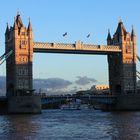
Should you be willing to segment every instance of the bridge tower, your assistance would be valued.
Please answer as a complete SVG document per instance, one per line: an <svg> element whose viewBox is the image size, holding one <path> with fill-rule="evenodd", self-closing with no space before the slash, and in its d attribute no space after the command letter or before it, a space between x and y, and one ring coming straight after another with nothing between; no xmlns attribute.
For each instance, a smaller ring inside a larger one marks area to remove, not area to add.
<svg viewBox="0 0 140 140"><path fill-rule="evenodd" d="M32 84L33 80L32 75L32 67L33 49L33 45L32 26L30 20L27 28L26 28L23 23L21 19L19 12L14 20L14 24L9 29L8 24L5 34L5 51L8 52L13 49L13 53L6 61L6 77L7 77L6 81L6 85L8 101L8 106L9 112L14 113L37 113L41 111L41 103L39 97L33 95L33 88Z"/></svg>
<svg viewBox="0 0 140 140"><path fill-rule="evenodd" d="M19 90L32 90L32 62L33 50L32 31L32 26L30 20L27 29L23 24L19 14L18 13L15 19L13 27L9 27L11 28L9 30L8 24L5 34L5 46L6 52L13 50L13 55L7 59L6 66L6 71L7 79L6 83L7 89L7 96L9 96L19 94Z"/></svg>
<svg viewBox="0 0 140 140"><path fill-rule="evenodd" d="M107 42L108 45L119 45L122 50L122 52L117 54L110 54L108 55L109 73L109 82L111 94L116 95L124 95L122 96L128 95L132 95L136 94L136 37L133 27L131 34L128 32L126 30L124 26L122 21L119 21L117 29L112 38L109 31L108 33Z"/></svg>

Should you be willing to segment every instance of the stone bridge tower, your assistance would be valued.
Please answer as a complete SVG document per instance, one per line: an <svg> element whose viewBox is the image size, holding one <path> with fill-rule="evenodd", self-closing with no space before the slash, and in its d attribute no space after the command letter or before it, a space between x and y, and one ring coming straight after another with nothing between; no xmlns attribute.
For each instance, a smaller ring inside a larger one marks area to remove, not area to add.
<svg viewBox="0 0 140 140"><path fill-rule="evenodd" d="M109 73L109 82L111 94L116 95L131 95L136 94L136 38L135 33L133 27L131 34L128 32L126 30L124 26L122 21L121 20L118 24L117 30L116 31L112 38L111 37L110 32L108 33L107 42L108 45L119 45L122 50L122 52L117 54L112 54L108 55Z"/></svg>
<svg viewBox="0 0 140 140"><path fill-rule="evenodd" d="M6 61L6 73L7 77L6 81L8 102L8 112L11 113L41 113L41 97L33 94L32 79L32 67L33 47L32 30L32 26L30 20L27 29L22 22L22 21L19 14L18 13L14 21L14 25L13 26L9 28L8 25L5 34L5 51L8 52L13 49L13 53Z"/></svg>
<svg viewBox="0 0 140 140"><path fill-rule="evenodd" d="M18 13L14 21L14 25L13 26L9 28L8 25L5 33L5 46L6 52L13 50L13 54L7 59L6 64L6 72L7 78L6 82L7 90L7 96L22 94L21 91L26 90L32 90L32 63L33 49L32 30L32 26L30 20L27 29L22 22L22 21L19 14Z"/></svg>

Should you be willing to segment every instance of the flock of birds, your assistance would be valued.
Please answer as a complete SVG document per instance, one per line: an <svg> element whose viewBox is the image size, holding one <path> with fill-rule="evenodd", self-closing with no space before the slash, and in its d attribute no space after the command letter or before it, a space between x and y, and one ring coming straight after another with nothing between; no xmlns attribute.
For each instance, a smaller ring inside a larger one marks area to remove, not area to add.
<svg viewBox="0 0 140 140"><path fill-rule="evenodd" d="M68 34L66 31L63 35L63 37L67 36ZM85 37L89 38L91 35L92 34L89 34Z"/></svg>

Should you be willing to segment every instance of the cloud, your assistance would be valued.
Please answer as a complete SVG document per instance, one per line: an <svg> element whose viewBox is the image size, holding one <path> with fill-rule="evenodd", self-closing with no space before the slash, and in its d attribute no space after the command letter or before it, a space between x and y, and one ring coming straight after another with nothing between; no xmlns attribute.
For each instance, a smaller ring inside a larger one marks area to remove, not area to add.
<svg viewBox="0 0 140 140"><path fill-rule="evenodd" d="M72 82L70 82L70 81L59 78L50 78L46 80L46 86L49 88L65 88L72 84Z"/></svg>
<svg viewBox="0 0 140 140"><path fill-rule="evenodd" d="M76 81L72 82L71 81L60 78L56 78L40 79L34 79L33 84L35 86L33 86L36 91L36 92L40 92L45 93L48 95L52 95L67 94L73 94L77 92L79 90L84 90L88 88L94 83L94 84L98 81L93 78L89 78L86 76L78 76Z"/></svg>
<svg viewBox="0 0 140 140"><path fill-rule="evenodd" d="M89 78L86 76L81 77L83 76L77 76L78 80L75 81L76 84L81 85L87 85L93 83L97 83L97 80L93 78Z"/></svg>
<svg viewBox="0 0 140 140"><path fill-rule="evenodd" d="M47 90L48 89L59 89L66 88L73 83L71 82L70 81L59 78L49 78L47 79L34 79L34 87L35 89L39 89L42 88Z"/></svg>

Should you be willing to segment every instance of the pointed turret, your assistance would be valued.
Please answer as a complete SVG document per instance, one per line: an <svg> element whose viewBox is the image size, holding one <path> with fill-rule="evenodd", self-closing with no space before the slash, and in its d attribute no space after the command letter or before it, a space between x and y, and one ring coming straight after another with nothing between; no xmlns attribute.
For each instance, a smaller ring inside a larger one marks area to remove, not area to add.
<svg viewBox="0 0 140 140"><path fill-rule="evenodd" d="M127 33L122 21L121 19L118 24L118 26L115 34L119 35L120 36L126 35L126 33Z"/></svg>
<svg viewBox="0 0 140 140"><path fill-rule="evenodd" d="M133 25L132 27L131 36L131 40L133 41L133 45L137 44L136 43L136 36Z"/></svg>
<svg viewBox="0 0 140 140"><path fill-rule="evenodd" d="M110 31L108 28L108 33L107 40L111 40L111 36Z"/></svg>
<svg viewBox="0 0 140 140"><path fill-rule="evenodd" d="M131 38L133 38L135 35L136 37L133 25L132 26Z"/></svg>
<svg viewBox="0 0 140 140"><path fill-rule="evenodd" d="M16 30L18 29L17 22L16 23L16 18L14 18L14 22L13 29Z"/></svg>
<svg viewBox="0 0 140 140"><path fill-rule="evenodd" d="M6 29L5 34L9 34L9 27L7 22L7 26Z"/></svg>
<svg viewBox="0 0 140 140"><path fill-rule="evenodd" d="M29 18L28 31L32 31L32 25L30 19L31 18Z"/></svg>
<svg viewBox="0 0 140 140"><path fill-rule="evenodd" d="M127 32L123 24L122 20L120 20L118 24L118 26L115 33L113 37L115 42L117 43L121 43L125 40Z"/></svg>
<svg viewBox="0 0 140 140"><path fill-rule="evenodd" d="M19 13L17 13L16 20L16 21L18 28L20 28L24 26L23 24Z"/></svg>
<svg viewBox="0 0 140 140"><path fill-rule="evenodd" d="M109 45L111 45L112 40L111 37L110 30L108 28L108 30L107 43Z"/></svg>

